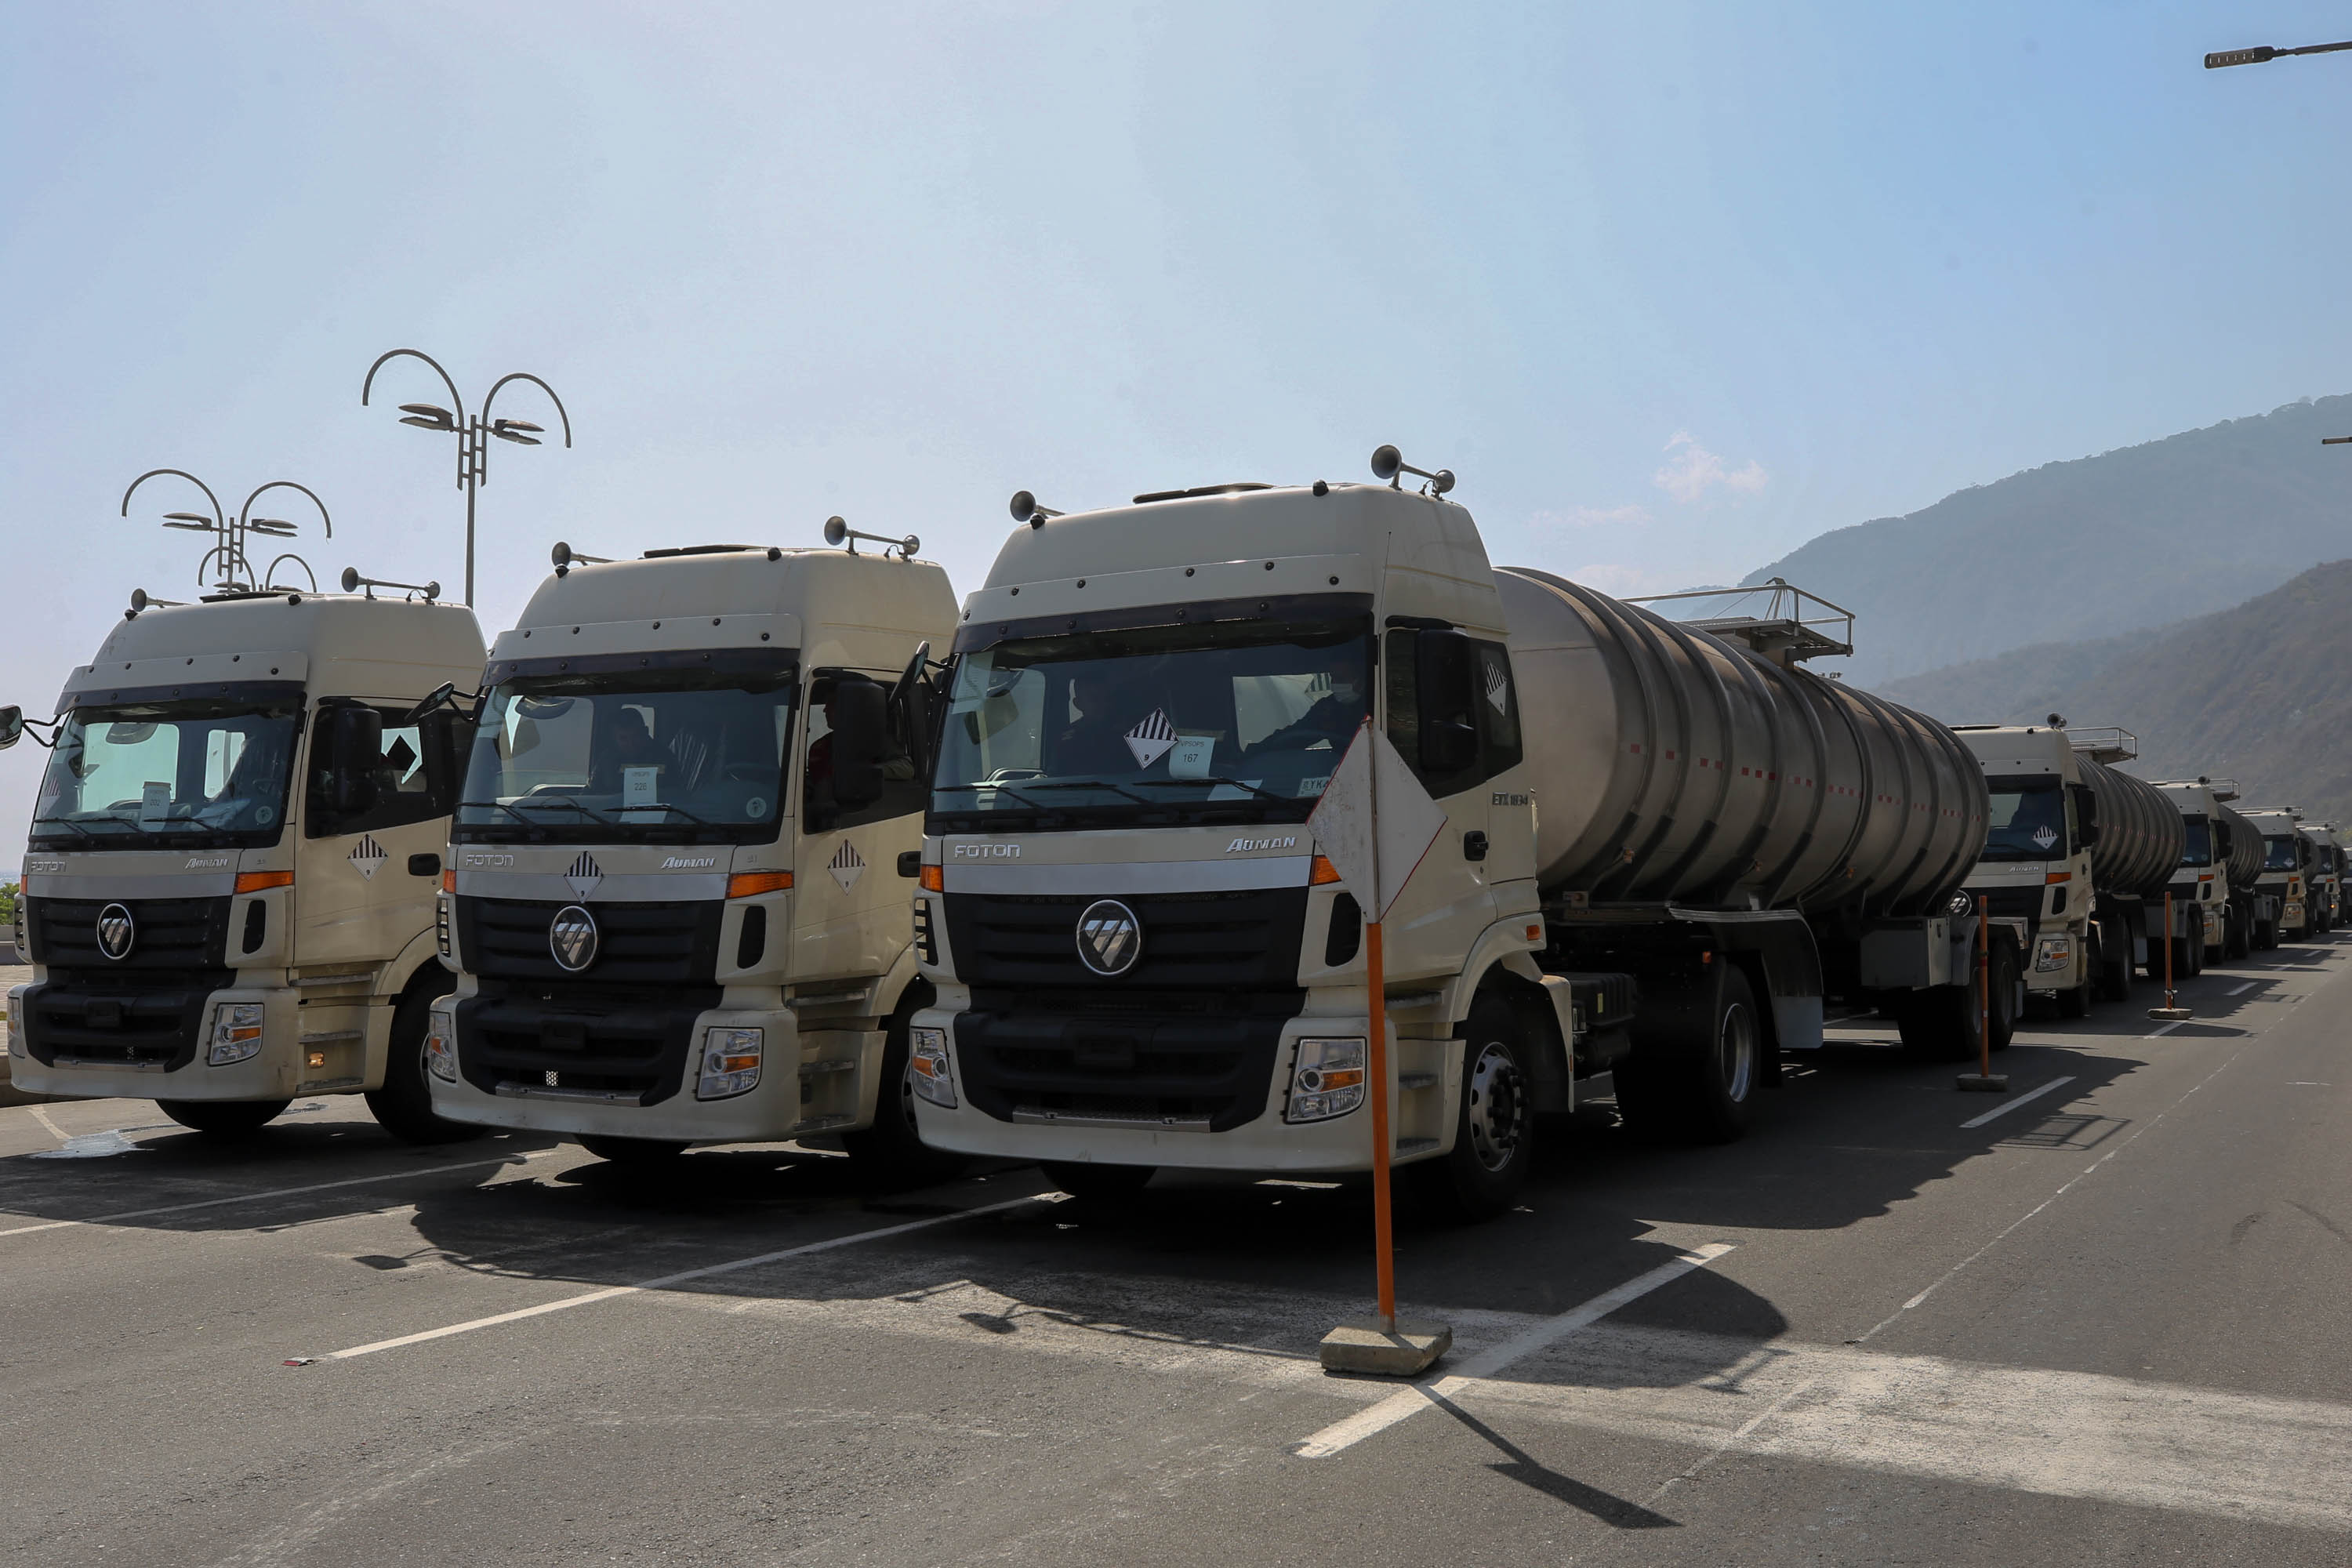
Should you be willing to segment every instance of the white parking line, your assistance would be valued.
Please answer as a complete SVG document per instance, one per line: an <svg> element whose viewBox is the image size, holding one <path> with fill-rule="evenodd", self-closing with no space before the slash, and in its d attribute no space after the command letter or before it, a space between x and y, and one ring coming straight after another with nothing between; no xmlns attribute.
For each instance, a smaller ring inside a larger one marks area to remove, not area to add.
<svg viewBox="0 0 2352 1568"><path fill-rule="evenodd" d="M2236 996L2254 987L2260 982L2254 981L2247 981L2224 993L2225 996Z"/></svg>
<svg viewBox="0 0 2352 1568"><path fill-rule="evenodd" d="M2179 1020L2163 1025L2158 1029L2141 1037L2145 1039L2155 1039L2167 1035L2182 1026L2187 1020Z"/></svg>
<svg viewBox="0 0 2352 1568"><path fill-rule="evenodd" d="M1320 1430L1294 1447L1293 1454L1305 1458L1328 1458L1486 1379L1503 1368L1611 1314L1627 1304L1733 1250L1736 1244L1718 1242L1699 1247L1573 1309L1538 1323L1520 1334L1469 1359L1458 1371L1427 1383L1416 1384L1368 1408Z"/></svg>
<svg viewBox="0 0 2352 1568"><path fill-rule="evenodd" d="M1961 1124L1963 1130L1977 1128L2042 1096L2074 1080L2074 1076L2063 1076L2047 1082Z"/></svg>
<svg viewBox="0 0 2352 1568"><path fill-rule="evenodd" d="M93 1226L374 1184L439 1173L516 1164L561 1151L557 1147L471 1162L418 1166L413 1169L307 1185L235 1194L222 1197L101 1215L81 1219L58 1220L0 1230L0 1237L65 1228Z"/></svg>
<svg viewBox="0 0 2352 1568"><path fill-rule="evenodd" d="M635 1284L603 1288L548 1302L328 1352L326 1360L346 1360L635 1294L664 1289L679 1284L866 1242L898 1236L1043 1201L1059 1201L1060 1194L1041 1194L805 1244L669 1274Z"/></svg>

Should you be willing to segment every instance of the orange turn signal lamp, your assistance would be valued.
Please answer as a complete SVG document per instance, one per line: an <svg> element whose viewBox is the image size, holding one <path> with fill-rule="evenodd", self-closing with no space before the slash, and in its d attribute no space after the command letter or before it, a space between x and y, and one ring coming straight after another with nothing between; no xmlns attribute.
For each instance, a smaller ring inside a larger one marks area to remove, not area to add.
<svg viewBox="0 0 2352 1568"><path fill-rule="evenodd" d="M1310 868L1310 886L1319 886L1339 882L1343 879L1339 870L1326 856L1317 853L1312 858Z"/></svg>
<svg viewBox="0 0 2352 1568"><path fill-rule="evenodd" d="M919 885L922 890L932 892L943 892L943 867L937 865L924 865L919 868Z"/></svg>
<svg viewBox="0 0 2352 1568"><path fill-rule="evenodd" d="M2045 885L2057 885L2071 881L2071 872L2052 872L2045 875Z"/></svg>
<svg viewBox="0 0 2352 1568"><path fill-rule="evenodd" d="M236 875L233 891L239 896L292 885L295 876L291 869L282 870L241 872Z"/></svg>
<svg viewBox="0 0 2352 1568"><path fill-rule="evenodd" d="M735 899L790 889L793 885L793 874L789 871L754 871L732 873L729 879L727 898Z"/></svg>
<svg viewBox="0 0 2352 1568"><path fill-rule="evenodd" d="M453 868L442 871L441 887L443 892L454 895L457 891L455 872Z"/></svg>

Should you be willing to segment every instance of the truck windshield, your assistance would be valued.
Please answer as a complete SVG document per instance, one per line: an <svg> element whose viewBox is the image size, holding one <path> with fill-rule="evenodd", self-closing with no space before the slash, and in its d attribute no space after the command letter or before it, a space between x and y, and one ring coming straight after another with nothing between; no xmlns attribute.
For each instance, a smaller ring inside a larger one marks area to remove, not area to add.
<svg viewBox="0 0 2352 1568"><path fill-rule="evenodd" d="M2292 835L2265 836L2266 853L2264 870L2293 870L2298 864L2298 840Z"/></svg>
<svg viewBox="0 0 2352 1568"><path fill-rule="evenodd" d="M1367 619L1232 623L1013 639L959 656L935 774L930 832L1094 826L1114 824L1189 824L1305 820L1367 712L1372 646Z"/></svg>
<svg viewBox="0 0 2352 1568"><path fill-rule="evenodd" d="M2213 864L2212 838L2210 819L2201 814L2184 817L2185 839L2185 851L2180 864L2185 867L2202 867Z"/></svg>
<svg viewBox="0 0 2352 1568"><path fill-rule="evenodd" d="M773 838L783 809L784 765L796 687L791 674L713 673L701 678L666 669L643 675L519 676L497 686L483 706L452 832L467 842L762 842Z"/></svg>
<svg viewBox="0 0 2352 1568"><path fill-rule="evenodd" d="M2063 857L2068 851L2063 796L2057 775L2030 775L2022 777L1996 777L1989 779L1990 828L1980 858L1987 861L2013 860L2039 860Z"/></svg>
<svg viewBox="0 0 2352 1568"><path fill-rule="evenodd" d="M299 731L300 699L293 696L276 701L170 701L75 709L58 733L38 794L29 838L41 848L228 847L274 844L282 830L292 754Z"/></svg>

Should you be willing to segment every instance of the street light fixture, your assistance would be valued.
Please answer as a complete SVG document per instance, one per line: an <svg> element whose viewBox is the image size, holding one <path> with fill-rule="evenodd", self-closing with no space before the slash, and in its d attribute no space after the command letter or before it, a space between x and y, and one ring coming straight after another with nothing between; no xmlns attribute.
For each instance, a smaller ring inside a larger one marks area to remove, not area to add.
<svg viewBox="0 0 2352 1568"><path fill-rule="evenodd" d="M564 447L572 445L567 412L552 388L537 375L514 372L495 382L483 400L479 410L469 417L453 380L438 363L418 350L402 348L385 353L371 367L362 386L362 406L368 405L374 375L388 361L404 356L419 360L433 368L449 390L455 410L424 403L400 405L400 423L425 430L459 436L457 484L467 495L467 518L465 603L471 607L475 598L475 546L478 490L488 479L487 439L492 437L521 445L541 446L534 434L544 427L525 421L490 418L490 408L500 390L513 381L530 382L547 395L562 420Z"/></svg>
<svg viewBox="0 0 2352 1568"><path fill-rule="evenodd" d="M173 511L163 515L164 528L213 533L216 540L201 559L196 574L198 584L226 593L278 590L273 579L278 564L289 559L303 566L316 591L315 574L299 556L289 552L273 559L267 572L257 575L246 552L246 540L252 535L278 538L294 537L299 531L293 521L253 516L253 504L267 492L281 489L298 491L318 507L327 537L331 537L331 520L323 502L305 486L286 479L268 481L249 493L233 519L209 488L189 472L174 468L159 468L142 475L125 489L120 514L126 517L131 494L150 479L169 476L187 480L204 493L212 509L210 512ZM206 584L206 573L216 569L219 581Z"/></svg>
<svg viewBox="0 0 2352 1568"><path fill-rule="evenodd" d="M2205 68L2210 69L2250 64L2265 63L2277 58L2297 56L2320 54L2352 49L2352 39L2342 42L2284 48L2265 47L2210 52L2204 57Z"/></svg>

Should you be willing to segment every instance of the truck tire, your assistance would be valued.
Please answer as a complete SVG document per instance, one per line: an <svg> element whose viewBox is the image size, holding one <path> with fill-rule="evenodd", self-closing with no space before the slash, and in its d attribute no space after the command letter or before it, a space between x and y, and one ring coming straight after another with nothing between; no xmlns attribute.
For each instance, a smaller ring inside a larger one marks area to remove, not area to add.
<svg viewBox="0 0 2352 1568"><path fill-rule="evenodd" d="M2081 1019L2089 1016L2093 1000L2093 982L2087 978L2076 986L2062 990L2055 994L2058 1016L2063 1019Z"/></svg>
<svg viewBox="0 0 2352 1568"><path fill-rule="evenodd" d="M1727 1142L1740 1137L1753 1118L1754 1097L1765 1076L1765 1034L1748 980L1739 969L1730 966L1724 974L1714 1004L1712 1027L1696 1048L1649 1052L1641 1045L1614 1070L1621 1112L1635 1130L1686 1142Z"/></svg>
<svg viewBox="0 0 2352 1568"><path fill-rule="evenodd" d="M966 1167L966 1158L930 1149L920 1142L909 1063L908 1032L916 999L909 997L889 1021L881 1062L875 1121L869 1128L842 1134L842 1142L862 1181L891 1190L908 1190L951 1179Z"/></svg>
<svg viewBox="0 0 2352 1568"><path fill-rule="evenodd" d="M2096 997L2101 1001L2114 1003L2128 1002L2132 986L2134 967L2130 955L2130 940L2127 935L2117 946L2118 950L2111 952L2105 943L2101 944Z"/></svg>
<svg viewBox="0 0 2352 1568"><path fill-rule="evenodd" d="M1528 1045L1522 1024L1507 1000L1490 994L1475 1002L1465 1025L1464 1063L1453 1146L1449 1153L1407 1167L1402 1177L1423 1201L1454 1219L1474 1222L1493 1218L1515 1206L1531 1167L1536 1133Z"/></svg>
<svg viewBox="0 0 2352 1568"><path fill-rule="evenodd" d="M1085 1163L1045 1162L1040 1166L1045 1175L1061 1190L1081 1204L1107 1204L1139 1195L1156 1172L1156 1167Z"/></svg>
<svg viewBox="0 0 2352 1568"><path fill-rule="evenodd" d="M2273 923L2268 921L2257 919L2253 923L2252 945L2255 951L2266 951L2275 948L2278 944Z"/></svg>
<svg viewBox="0 0 2352 1568"><path fill-rule="evenodd" d="M2238 910L2229 908L2224 914L2224 937L2223 949L2225 959L2237 960L2250 956L2252 944L2245 921Z"/></svg>
<svg viewBox="0 0 2352 1568"><path fill-rule="evenodd" d="M2202 919L2195 922L2186 940L2188 953L2187 974L2193 978L2203 973L2208 959L2208 946L2205 937Z"/></svg>
<svg viewBox="0 0 2352 1568"><path fill-rule="evenodd" d="M430 965L435 976L403 997L394 1011L383 1085L363 1096L370 1110L379 1124L396 1138L412 1144L427 1145L463 1141L482 1136L488 1129L446 1120L433 1111L424 1053L432 1002L454 987L454 977L437 964Z"/></svg>
<svg viewBox="0 0 2352 1568"><path fill-rule="evenodd" d="M603 1160L620 1165L645 1168L667 1165L676 1161L688 1146L686 1141L662 1140L582 1133L575 1139L586 1152Z"/></svg>
<svg viewBox="0 0 2352 1568"><path fill-rule="evenodd" d="M1979 1058L1979 999L1975 984L1931 987L1910 993L1899 1018L1904 1047L1916 1058L1938 1062L1972 1060ZM1988 957L1986 1012L1990 1014L1990 1049L2005 1050L2012 1041L2019 1011L2020 977L2015 949L2006 942L1995 941Z"/></svg>
<svg viewBox="0 0 2352 1568"><path fill-rule="evenodd" d="M1990 953L1989 985L1990 1049L1997 1052L2010 1048L2022 1009L2023 984L2018 950L2008 942L1996 937Z"/></svg>
<svg viewBox="0 0 2352 1568"><path fill-rule="evenodd" d="M194 1131L219 1139L239 1139L252 1136L290 1106L290 1099L257 1101L213 1101L158 1100L158 1107L173 1121Z"/></svg>

